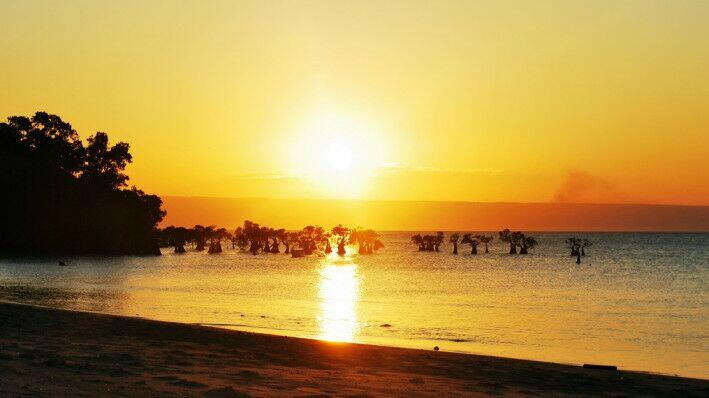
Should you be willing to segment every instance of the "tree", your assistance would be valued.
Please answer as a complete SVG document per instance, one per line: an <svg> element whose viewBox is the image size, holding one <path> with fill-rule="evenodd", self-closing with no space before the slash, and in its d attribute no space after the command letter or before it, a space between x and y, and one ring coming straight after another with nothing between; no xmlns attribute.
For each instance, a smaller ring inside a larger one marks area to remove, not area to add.
<svg viewBox="0 0 709 398"><path fill-rule="evenodd" d="M449 238L449 242L452 243L453 243L453 254L456 255L458 254L458 242L460 235L459 233L453 233Z"/></svg>
<svg viewBox="0 0 709 398"><path fill-rule="evenodd" d="M476 256L477 252L477 247L479 244L479 242L476 237L471 234L464 234L462 240L461 239L461 244L469 244L471 247L471 254Z"/></svg>
<svg viewBox="0 0 709 398"><path fill-rule="evenodd" d="M440 245L444 242L444 233L440 231L438 231L436 235L433 239L433 245L434 249L436 252L440 251L439 249Z"/></svg>
<svg viewBox="0 0 709 398"><path fill-rule="evenodd" d="M286 239L286 232L284 228L280 228L280 229L275 230L273 236L273 243L271 247L271 253L280 253L280 243L284 243Z"/></svg>
<svg viewBox="0 0 709 398"><path fill-rule="evenodd" d="M9 187L3 194L3 204L0 208L0 251L8 253L125 254L160 254L158 243L160 234L156 226L165 215L160 197L149 195L134 187L129 187L125 169L132 160L127 143L119 142L111 146L107 134L99 132L89 137L85 147L78 133L58 116L38 111L33 117L13 116L0 124L0 186Z"/></svg>
<svg viewBox="0 0 709 398"><path fill-rule="evenodd" d="M356 229L351 232L350 237L350 244L358 243L359 245L358 254L371 254L376 251L384 247L384 245L379 239L379 234L371 229Z"/></svg>
<svg viewBox="0 0 709 398"><path fill-rule="evenodd" d="M516 251L517 243L517 236L508 229L503 229L505 230L499 231L499 239L504 242L507 242L510 246L509 254L517 254L517 249Z"/></svg>
<svg viewBox="0 0 709 398"><path fill-rule="evenodd" d="M237 247L242 251L246 251L249 245L249 241L242 227L237 227L233 235L233 244Z"/></svg>
<svg viewBox="0 0 709 398"><path fill-rule="evenodd" d="M575 237L568 237L565 242L570 251L570 256L575 256L579 255L579 252L582 242L581 240Z"/></svg>
<svg viewBox="0 0 709 398"><path fill-rule="evenodd" d="M193 238L195 242L197 251L204 251L205 249L207 236L207 232L205 227L201 225L195 225L193 228Z"/></svg>
<svg viewBox="0 0 709 398"><path fill-rule="evenodd" d="M494 237L491 235L477 235L476 237L479 242L484 244L485 248L485 253L489 253L488 244L492 241Z"/></svg>
<svg viewBox="0 0 709 398"><path fill-rule="evenodd" d="M163 230L163 234L164 234L168 245L174 247L174 253L186 253L184 246L187 240L187 229L183 227L179 227L169 226Z"/></svg>
<svg viewBox="0 0 709 398"><path fill-rule="evenodd" d="M296 244L298 243L299 233L297 232L286 232L284 235L284 239L281 241L285 244L285 249L284 253L286 254L290 254L291 247Z"/></svg>
<svg viewBox="0 0 709 398"><path fill-rule="evenodd" d="M337 254L342 256L346 253L345 249L345 245L349 242L352 230L339 224L337 226L333 227L331 233L333 238L334 238L337 245ZM329 245L329 239L328 242Z"/></svg>
<svg viewBox="0 0 709 398"><path fill-rule="evenodd" d="M324 231L322 227L309 225L302 229L299 233L298 242L299 247L304 250L305 254L311 254L316 251L321 244L324 243Z"/></svg>
<svg viewBox="0 0 709 398"><path fill-rule="evenodd" d="M587 239L583 239L582 238L580 248L581 246L581 256L585 256L586 255L585 250L586 247L592 246L592 243Z"/></svg>
<svg viewBox="0 0 709 398"><path fill-rule="evenodd" d="M520 247L520 254L528 254L528 250L532 249L533 247L537 246L538 243L535 238L521 234L521 236L518 241L518 243Z"/></svg>
<svg viewBox="0 0 709 398"><path fill-rule="evenodd" d="M225 228L218 228L215 226L211 226L206 228L206 234L210 241L208 252L210 254L214 254L222 252L221 240L227 237L229 234Z"/></svg>
<svg viewBox="0 0 709 398"><path fill-rule="evenodd" d="M418 251L424 251L425 249L425 243L423 238L421 234L417 234L412 236L411 237L411 242L417 245L418 245Z"/></svg>

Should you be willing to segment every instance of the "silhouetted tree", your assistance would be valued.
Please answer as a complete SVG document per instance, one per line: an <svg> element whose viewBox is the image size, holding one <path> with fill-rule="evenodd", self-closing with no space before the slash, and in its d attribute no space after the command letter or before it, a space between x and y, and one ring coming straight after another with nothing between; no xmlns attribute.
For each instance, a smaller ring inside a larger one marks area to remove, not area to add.
<svg viewBox="0 0 709 398"><path fill-rule="evenodd" d="M206 228L206 234L209 239L210 243L208 251L209 254L222 253L222 248L221 243L222 239L227 238L228 234L227 230L224 228L216 228L215 226L211 226Z"/></svg>
<svg viewBox="0 0 709 398"><path fill-rule="evenodd" d="M244 232L244 228L240 227L237 227L233 235L232 240L233 244L241 250L246 251L249 246L249 240Z"/></svg>
<svg viewBox="0 0 709 398"><path fill-rule="evenodd" d="M440 245L444 242L444 233L440 231L438 231L433 241L433 245L434 249L436 252L440 251L439 249Z"/></svg>
<svg viewBox="0 0 709 398"><path fill-rule="evenodd" d="M461 244L469 244L471 247L471 254L476 256L477 252L477 247L479 244L479 242L476 237L471 234L464 234L462 240L461 239Z"/></svg>
<svg viewBox="0 0 709 398"><path fill-rule="evenodd" d="M193 238L196 246L195 250L200 251L204 251L206 246L207 232L205 227L201 225L196 225L192 228L193 232Z"/></svg>
<svg viewBox="0 0 709 398"><path fill-rule="evenodd" d="M570 250L570 256L576 256L580 254L581 253L579 253L582 241L579 239L575 237L568 237L565 242Z"/></svg>
<svg viewBox="0 0 709 398"><path fill-rule="evenodd" d="M592 243L587 239L582 239L581 244L581 256L585 256L586 255L585 250L586 247L592 246Z"/></svg>
<svg viewBox="0 0 709 398"><path fill-rule="evenodd" d="M517 243L517 238L515 234L513 233L508 229L503 229L505 230L499 231L499 239L504 242L507 242L510 246L509 254L517 254L517 249L516 251Z"/></svg>
<svg viewBox="0 0 709 398"><path fill-rule="evenodd" d="M284 253L286 254L290 254L291 247L296 244L298 243L299 233L297 232L286 232L282 241L285 245L285 249Z"/></svg>
<svg viewBox="0 0 709 398"><path fill-rule="evenodd" d="M322 227L309 225L303 228L299 233L298 239L298 243L299 247L303 250L305 254L311 254L317 250L318 250L319 245L323 244L324 235L324 231Z"/></svg>
<svg viewBox="0 0 709 398"><path fill-rule="evenodd" d="M337 245L337 253L342 256L346 253L345 246L350 240L350 235L352 231L348 228L339 224L332 228L332 237L334 238ZM328 244L329 246L329 239Z"/></svg>
<svg viewBox="0 0 709 398"><path fill-rule="evenodd" d="M273 236L273 243L271 247L271 253L280 253L280 244L285 242L286 237L286 233L285 229L281 228L276 230L275 229Z"/></svg>
<svg viewBox="0 0 709 398"><path fill-rule="evenodd" d="M168 226L163 231L167 245L174 247L174 253L186 253L184 246L187 241L188 236L187 229L183 227Z"/></svg>
<svg viewBox="0 0 709 398"><path fill-rule="evenodd" d="M417 245L418 245L418 251L424 251L425 249L425 243L423 238L421 234L417 234L412 236L411 237L411 242Z"/></svg>
<svg viewBox="0 0 709 398"><path fill-rule="evenodd" d="M454 233L450 235L449 240L450 243L453 243L453 254L457 255L458 253L458 241L460 236L459 233Z"/></svg>
<svg viewBox="0 0 709 398"><path fill-rule="evenodd" d="M110 147L107 134L100 132L87 138L86 147L73 127L56 115L38 112L32 117L15 116L0 124L0 185L3 189L0 211L0 252L8 253L127 254L159 254L157 224L165 215L160 198L127 186L128 178L124 172L125 168L132 160L127 143L120 142Z"/></svg>
<svg viewBox="0 0 709 398"><path fill-rule="evenodd" d="M518 240L518 244L520 247L520 254L528 254L528 250L529 250L536 246L538 243L535 238L534 238L530 236L526 236L520 232L520 236Z"/></svg>
<svg viewBox="0 0 709 398"><path fill-rule="evenodd" d="M489 253L488 244L492 241L494 237L490 235L491 236L485 235L477 235L476 237L479 242L485 245L485 253Z"/></svg>
<svg viewBox="0 0 709 398"><path fill-rule="evenodd" d="M354 244L356 241L359 245L358 252L360 254L371 254L376 251L384 247L384 245L379 239L379 234L371 229L356 229L351 232L350 237L350 244Z"/></svg>

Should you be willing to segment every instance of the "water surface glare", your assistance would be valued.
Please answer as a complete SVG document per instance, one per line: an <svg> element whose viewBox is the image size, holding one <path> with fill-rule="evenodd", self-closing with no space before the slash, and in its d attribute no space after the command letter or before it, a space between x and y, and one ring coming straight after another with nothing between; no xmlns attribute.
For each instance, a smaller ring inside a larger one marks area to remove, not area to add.
<svg viewBox="0 0 709 398"><path fill-rule="evenodd" d="M470 255L468 246L461 246L459 256L451 255L451 247L443 245L441 253L419 253L409 241L410 233L383 233L386 248L378 254L296 258L280 254L252 255L228 248L217 256L192 251L179 256L166 249L161 257L99 257L61 258L71 266L58 267L56 257L0 258L0 300L209 325L251 331L339 341L349 341L378 344L475 353L578 364L587 363L613 364L623 368L709 378L709 321L707 281L709 274L709 234L657 234L613 233L577 234L595 242L581 265L576 265L562 242L569 234L538 233L539 246L528 256L510 256L500 241L494 241L489 254Z"/></svg>

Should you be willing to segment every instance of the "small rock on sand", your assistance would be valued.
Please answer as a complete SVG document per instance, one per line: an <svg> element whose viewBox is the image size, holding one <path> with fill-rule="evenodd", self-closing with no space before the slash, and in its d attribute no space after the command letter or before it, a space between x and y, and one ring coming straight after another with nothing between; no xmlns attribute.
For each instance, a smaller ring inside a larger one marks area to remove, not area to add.
<svg viewBox="0 0 709 398"><path fill-rule="evenodd" d="M201 388L206 387L206 385L202 383L194 381L182 379L178 379L177 381L170 383L173 385L181 387L190 388Z"/></svg>

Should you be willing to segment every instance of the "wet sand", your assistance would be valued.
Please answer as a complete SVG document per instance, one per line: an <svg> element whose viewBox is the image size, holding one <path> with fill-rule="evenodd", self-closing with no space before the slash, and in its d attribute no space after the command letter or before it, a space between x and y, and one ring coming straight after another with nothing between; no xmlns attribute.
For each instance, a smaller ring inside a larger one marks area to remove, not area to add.
<svg viewBox="0 0 709 398"><path fill-rule="evenodd" d="M268 396L292 397L443 396L620 396L709 397L709 381L633 372L586 369L576 366L484 356L319 341L232 331L201 326L0 303L0 396L127 396L263 397Z"/></svg>

